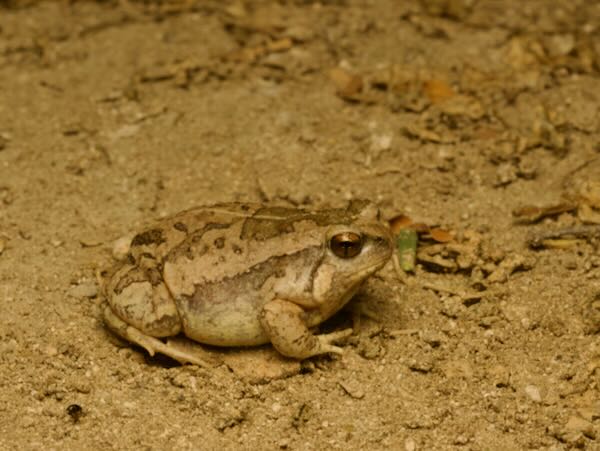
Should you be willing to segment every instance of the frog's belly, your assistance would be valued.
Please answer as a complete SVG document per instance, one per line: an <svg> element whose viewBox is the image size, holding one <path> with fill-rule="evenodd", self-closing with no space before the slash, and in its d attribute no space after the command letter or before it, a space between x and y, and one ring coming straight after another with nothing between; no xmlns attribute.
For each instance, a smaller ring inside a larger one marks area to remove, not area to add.
<svg viewBox="0 0 600 451"><path fill-rule="evenodd" d="M195 296L190 298L181 298L176 300L178 309L182 322L182 330L186 336L198 342L218 346L251 346L263 344L269 342L269 338L265 333L259 321L259 314L262 306L253 299L243 296L239 298L218 300L208 298L202 299Z"/></svg>

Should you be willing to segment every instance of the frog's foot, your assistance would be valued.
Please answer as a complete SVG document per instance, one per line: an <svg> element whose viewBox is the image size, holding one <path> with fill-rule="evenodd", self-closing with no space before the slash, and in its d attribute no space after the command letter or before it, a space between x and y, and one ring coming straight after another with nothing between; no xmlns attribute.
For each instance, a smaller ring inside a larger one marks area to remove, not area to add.
<svg viewBox="0 0 600 451"><path fill-rule="evenodd" d="M194 364L206 368L211 368L211 365L190 353L174 348L154 337L147 335L123 321L113 312L111 308L107 305L104 310L104 321L108 328L114 333L120 337L145 349L152 357L157 352L165 355L183 364L188 363Z"/></svg>
<svg viewBox="0 0 600 451"><path fill-rule="evenodd" d="M352 315L352 328L355 333L359 333L361 328L361 320L363 316L377 322L380 322L380 316L370 307L366 303L362 302L357 302L355 301L350 303L349 307Z"/></svg>
<svg viewBox="0 0 600 451"><path fill-rule="evenodd" d="M322 354L328 353L343 354L343 349L332 344L333 342L338 341L351 335L353 330L349 329L329 334L313 335L308 328L305 321L305 311L299 306L291 302L279 299L275 299L264 306L260 319L261 323L273 346L283 355L298 359L303 359Z"/></svg>
<svg viewBox="0 0 600 451"><path fill-rule="evenodd" d="M343 354L343 349L337 346L331 344L340 341L349 337L354 333L352 328L342 330L327 334L316 335L315 337L319 340L321 348L326 352L339 354Z"/></svg>

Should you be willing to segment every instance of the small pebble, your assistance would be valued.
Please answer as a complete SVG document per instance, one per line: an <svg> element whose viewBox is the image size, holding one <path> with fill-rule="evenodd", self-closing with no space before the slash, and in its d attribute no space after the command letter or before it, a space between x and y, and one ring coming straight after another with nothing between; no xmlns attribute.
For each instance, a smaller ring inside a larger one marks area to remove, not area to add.
<svg viewBox="0 0 600 451"><path fill-rule="evenodd" d="M58 247L62 245L64 243L60 240L56 239L52 239L51 241L50 239L50 244L54 247Z"/></svg>
<svg viewBox="0 0 600 451"><path fill-rule="evenodd" d="M527 385L524 390L528 397L533 401L537 403L541 402L542 398L540 393L539 388L533 385Z"/></svg>
<svg viewBox="0 0 600 451"><path fill-rule="evenodd" d="M68 294L76 298L93 298L97 296L98 292L98 288L95 282L84 282L75 286L70 288Z"/></svg>
<svg viewBox="0 0 600 451"><path fill-rule="evenodd" d="M338 382L338 383L343 390L351 397L355 399L360 399L364 398L365 394L365 392L357 385L359 384L348 382Z"/></svg>
<svg viewBox="0 0 600 451"><path fill-rule="evenodd" d="M388 134L377 134L372 136L371 137L371 149L376 152L379 152L388 150L392 147L393 136Z"/></svg>
<svg viewBox="0 0 600 451"><path fill-rule="evenodd" d="M112 253L113 257L118 261L123 261L129 252L131 241L134 237L131 235L127 235L116 240L113 245Z"/></svg>
<svg viewBox="0 0 600 451"><path fill-rule="evenodd" d="M597 437L595 432L594 425L590 422L582 418L575 416L571 416L568 420L564 427L565 431L568 433L581 433L589 438L594 439Z"/></svg>
<svg viewBox="0 0 600 451"><path fill-rule="evenodd" d="M417 447L415 440L411 438L407 438L404 443L404 447L405 451L416 451Z"/></svg>

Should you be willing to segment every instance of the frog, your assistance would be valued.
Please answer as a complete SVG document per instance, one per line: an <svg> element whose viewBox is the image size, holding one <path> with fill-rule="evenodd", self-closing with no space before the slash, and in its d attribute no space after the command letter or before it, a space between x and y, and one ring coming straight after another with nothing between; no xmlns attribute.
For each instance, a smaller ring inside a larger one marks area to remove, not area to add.
<svg viewBox="0 0 600 451"><path fill-rule="evenodd" d="M315 328L346 306L368 278L383 267L392 255L392 237L388 226L382 222L378 208L371 202L355 199L342 208L313 209L239 202L230 202L192 208L159 220L136 233L127 242L123 259L114 266L105 279L103 316L106 326L119 337L143 348L152 356L159 352L180 362L205 366L206 362L190 352L170 345L168 339L181 334L193 341L218 347L249 347L271 343L278 352L288 358L300 360L323 354L343 354L343 348L336 345L353 333L352 328L321 334L313 333Z"/></svg>

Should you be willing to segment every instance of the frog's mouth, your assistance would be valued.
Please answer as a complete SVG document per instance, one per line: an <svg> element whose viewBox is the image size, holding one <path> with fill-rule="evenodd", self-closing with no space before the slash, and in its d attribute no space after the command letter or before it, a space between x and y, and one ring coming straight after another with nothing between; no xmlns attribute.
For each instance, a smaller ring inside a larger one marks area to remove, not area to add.
<svg viewBox="0 0 600 451"><path fill-rule="evenodd" d="M351 273L350 276L353 279L363 279L374 273L383 267L388 262L391 257L391 252L389 255L381 258L374 263L367 266L363 267L356 271Z"/></svg>

